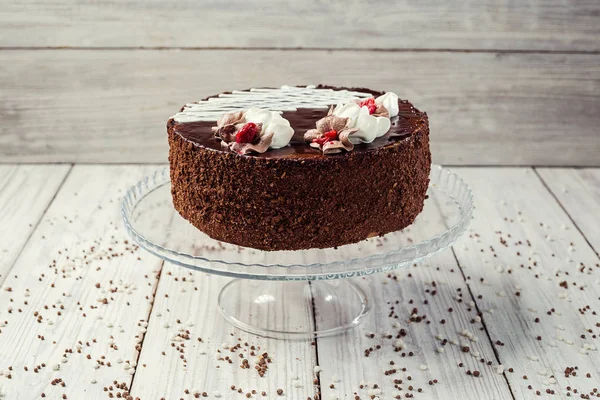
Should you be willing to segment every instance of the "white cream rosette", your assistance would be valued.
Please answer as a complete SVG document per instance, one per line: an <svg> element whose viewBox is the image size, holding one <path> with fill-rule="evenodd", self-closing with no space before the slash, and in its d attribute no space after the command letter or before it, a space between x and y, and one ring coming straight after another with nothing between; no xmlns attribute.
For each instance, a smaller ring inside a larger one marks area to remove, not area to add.
<svg viewBox="0 0 600 400"><path fill-rule="evenodd" d="M289 121L282 117L278 112L255 108L251 108L244 112L245 122L262 123L262 135L267 136L273 134L269 147L271 149L278 149L288 145L295 131L291 127Z"/></svg>
<svg viewBox="0 0 600 400"><path fill-rule="evenodd" d="M365 143L370 143L377 138L386 134L390 128L391 124L390 117L396 116L399 112L398 103L398 96L393 93L389 92L373 100L377 107L377 114L371 114L369 107L356 102L352 102L344 104L338 104L334 109L332 114L339 117L348 118L348 128L358 128L358 131L351 135L350 139L354 144Z"/></svg>

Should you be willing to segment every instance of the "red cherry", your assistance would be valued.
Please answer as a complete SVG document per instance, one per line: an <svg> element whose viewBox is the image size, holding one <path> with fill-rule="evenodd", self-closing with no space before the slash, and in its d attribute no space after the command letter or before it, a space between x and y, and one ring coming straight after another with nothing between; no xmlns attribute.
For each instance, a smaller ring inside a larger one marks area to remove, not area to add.
<svg viewBox="0 0 600 400"><path fill-rule="evenodd" d="M317 144L322 145L328 141L328 138L327 138L323 136L320 137L315 139L314 138L312 142Z"/></svg>
<svg viewBox="0 0 600 400"><path fill-rule="evenodd" d="M376 110L377 108L374 98L368 98L368 99L361 101L359 104L360 107L366 106L368 108L369 114L373 114Z"/></svg>
<svg viewBox="0 0 600 400"><path fill-rule="evenodd" d="M256 137L257 133L257 124L250 122L243 126L237 134L235 138L237 143L252 143Z"/></svg>
<svg viewBox="0 0 600 400"><path fill-rule="evenodd" d="M328 139L330 140L334 140L337 139L337 135L338 135L336 131L332 129L331 131L325 132L323 136Z"/></svg>
<svg viewBox="0 0 600 400"><path fill-rule="evenodd" d="M322 136L312 140L313 143L317 143L320 145L322 145L330 141L336 140L338 137L338 133L334 130L332 128L332 130L325 132Z"/></svg>

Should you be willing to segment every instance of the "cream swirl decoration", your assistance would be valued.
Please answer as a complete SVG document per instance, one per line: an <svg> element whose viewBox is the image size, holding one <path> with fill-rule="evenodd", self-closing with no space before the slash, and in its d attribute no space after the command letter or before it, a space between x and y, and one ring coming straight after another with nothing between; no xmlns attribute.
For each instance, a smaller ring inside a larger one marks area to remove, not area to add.
<svg viewBox="0 0 600 400"><path fill-rule="evenodd" d="M386 134L391 126L391 118L399 114L398 98L396 94L389 92L376 98L368 98L364 100L354 100L344 104L339 102L336 107L332 107L327 116L316 122L316 129L312 129L306 132L304 136L305 141L313 147L320 148L324 154L334 154L343 151L352 151L355 144L370 143L377 138Z"/></svg>
<svg viewBox="0 0 600 400"><path fill-rule="evenodd" d="M351 102L343 105L339 104L333 109L333 115L344 118L348 118L348 128L359 128L356 132L350 136L350 141L355 144L362 143L370 143L377 138L382 136L387 133L391 126L390 118L398 115L399 110L398 105L398 96L393 93L389 92L376 98L371 102L367 100L360 102Z"/></svg>
<svg viewBox="0 0 600 400"><path fill-rule="evenodd" d="M288 145L294 133L289 121L276 112L257 108L251 108L244 113L245 119L247 122L260 123L262 124L262 135L268 135L272 134L272 140L269 146L270 149L278 149Z"/></svg>
<svg viewBox="0 0 600 400"><path fill-rule="evenodd" d="M398 97L394 92L388 92L374 99L376 105L385 107L388 112L390 118L397 116L399 112Z"/></svg>
<svg viewBox="0 0 600 400"><path fill-rule="evenodd" d="M241 154L245 154L251 152L263 153L270 148L275 149L287 146L293 135L294 131L291 127L289 122L276 112L257 108L252 108L248 110L224 114L217 122L217 126L213 128L216 137L220 138L223 144L231 150Z"/></svg>

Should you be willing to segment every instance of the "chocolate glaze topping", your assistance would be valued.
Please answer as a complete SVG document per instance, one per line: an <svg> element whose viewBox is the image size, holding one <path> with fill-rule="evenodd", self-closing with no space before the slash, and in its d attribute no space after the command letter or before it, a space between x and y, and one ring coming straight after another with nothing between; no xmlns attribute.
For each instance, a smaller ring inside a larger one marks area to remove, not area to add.
<svg viewBox="0 0 600 400"><path fill-rule="evenodd" d="M265 158L302 158L325 157L339 157L344 155L323 155L321 150L310 147L304 140L303 136L307 130L315 128L316 121L327 115L328 109L306 108L301 108L296 111L283 111L282 116L289 121L291 126L294 130L294 134L288 146L280 149L269 150L261 154L253 153L245 156L251 156ZM399 115L391 119L391 127L387 134L376 139L372 143L356 145L353 151L363 152L379 148L405 139L427 125L425 114L417 110L407 101L399 100ZM211 128L216 126L216 121L195 121L197 122L177 123L174 127L175 132L191 143L208 148L223 151L229 151L226 147L222 146L221 141L214 137Z"/></svg>

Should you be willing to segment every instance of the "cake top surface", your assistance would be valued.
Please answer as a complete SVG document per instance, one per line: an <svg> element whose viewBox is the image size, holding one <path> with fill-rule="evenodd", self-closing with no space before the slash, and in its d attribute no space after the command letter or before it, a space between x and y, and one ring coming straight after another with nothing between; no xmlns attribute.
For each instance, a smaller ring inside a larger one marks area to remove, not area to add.
<svg viewBox="0 0 600 400"><path fill-rule="evenodd" d="M306 87L284 86L280 88L260 88L219 94L194 103L187 103L169 122L174 132L189 142L209 149L221 151L230 151L213 133L218 121L225 114L239 112L257 107L280 114L294 130L288 145L260 153L250 153L243 156L267 158L311 158L330 157L306 143L304 136L307 131L315 128L316 122L327 116L330 107L351 102L359 102L384 93L368 89L340 88L319 85L315 86L311 85ZM354 147L354 152L372 151L402 141L423 128L428 129L427 116L413 107L408 101L398 100L397 115L390 118L389 129L384 135L375 139L368 143L362 143ZM346 153L332 155L338 157Z"/></svg>

